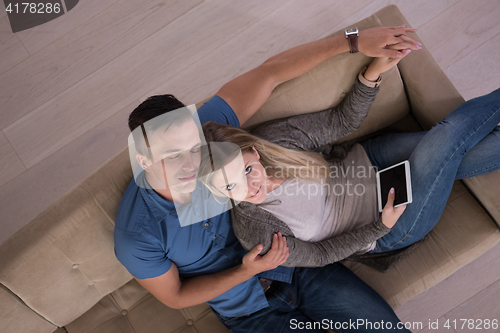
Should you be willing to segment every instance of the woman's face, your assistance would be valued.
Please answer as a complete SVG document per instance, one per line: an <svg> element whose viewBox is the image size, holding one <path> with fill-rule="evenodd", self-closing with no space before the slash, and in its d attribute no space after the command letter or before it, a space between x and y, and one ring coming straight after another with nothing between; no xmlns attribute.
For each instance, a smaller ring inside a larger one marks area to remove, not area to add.
<svg viewBox="0 0 500 333"><path fill-rule="evenodd" d="M216 171L211 181L214 186L225 195L237 201L244 201L256 204L263 202L267 195L267 190L269 183L265 169L259 161L260 157L254 148L252 152L246 153L239 155L232 161L220 170Z"/></svg>

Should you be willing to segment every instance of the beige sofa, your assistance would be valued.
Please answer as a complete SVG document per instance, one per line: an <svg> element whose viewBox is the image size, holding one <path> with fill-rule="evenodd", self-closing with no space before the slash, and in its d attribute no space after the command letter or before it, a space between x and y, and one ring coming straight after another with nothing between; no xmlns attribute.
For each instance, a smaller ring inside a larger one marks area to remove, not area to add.
<svg viewBox="0 0 500 333"><path fill-rule="evenodd" d="M162 304L138 284L113 255L113 232L114 220L121 197L132 177L127 148L105 165L34 219L0 246L0 333L67 331L71 333L98 332L112 333L145 332L228 332L205 304L179 310L170 309ZM383 274L361 264L347 263L357 274L374 288L395 308L444 279L494 246L500 239L500 233L495 223L500 223L500 201L496 200L500 195L500 171L474 178L456 182L443 215L428 239L388 273ZM411 53L386 75L381 89L364 123L350 138L361 136L389 126L395 130L410 131L427 129L464 101L425 48ZM357 72L371 60L362 54L342 54L325 62L308 73L276 88L269 100L247 125L251 125L270 119L323 109L339 102L353 83ZM361 29L373 26L409 24L395 6L389 6L355 25Z"/></svg>

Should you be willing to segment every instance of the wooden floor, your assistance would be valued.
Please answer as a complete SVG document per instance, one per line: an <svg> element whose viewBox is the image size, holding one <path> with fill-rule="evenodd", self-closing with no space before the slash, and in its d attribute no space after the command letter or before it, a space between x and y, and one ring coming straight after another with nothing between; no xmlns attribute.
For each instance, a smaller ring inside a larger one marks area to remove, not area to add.
<svg viewBox="0 0 500 333"><path fill-rule="evenodd" d="M422 40L461 94L467 99L487 93L500 86L500 1L496 0L293 0L212 0L86 0L79 3L73 10L51 22L16 34L12 34L3 5L0 1L0 181L0 243L127 145L127 117L131 110L149 95L171 92L186 104L195 103L216 92L221 85L283 50L319 38L364 18L389 4L396 4L418 33ZM500 245L445 280L402 306L397 312L403 321L422 321L425 328L430 320L500 318Z"/></svg>

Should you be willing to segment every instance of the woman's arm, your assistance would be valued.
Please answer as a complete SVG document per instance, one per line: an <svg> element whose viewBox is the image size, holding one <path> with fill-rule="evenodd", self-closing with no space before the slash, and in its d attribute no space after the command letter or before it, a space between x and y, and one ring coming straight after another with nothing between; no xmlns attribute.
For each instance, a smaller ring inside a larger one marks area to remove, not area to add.
<svg viewBox="0 0 500 333"><path fill-rule="evenodd" d="M289 249L289 257L282 266L293 267L319 267L342 260L359 251L365 248L374 241L388 233L391 229L387 227L383 224L381 219L352 231L317 242L308 242L299 240L294 237L293 233L287 225L270 213L252 204L243 203L232 209L232 217L233 229L242 246L248 251L258 244L263 244L263 249L261 253L265 253L270 249L273 234L279 232L286 237L287 245Z"/></svg>
<svg viewBox="0 0 500 333"><path fill-rule="evenodd" d="M290 118L261 125L251 133L261 138L280 145L286 148L312 151L323 145L328 144L352 133L358 128L366 117L369 109L380 87L368 87L356 79L354 86L341 103L333 108L322 111L290 117Z"/></svg>

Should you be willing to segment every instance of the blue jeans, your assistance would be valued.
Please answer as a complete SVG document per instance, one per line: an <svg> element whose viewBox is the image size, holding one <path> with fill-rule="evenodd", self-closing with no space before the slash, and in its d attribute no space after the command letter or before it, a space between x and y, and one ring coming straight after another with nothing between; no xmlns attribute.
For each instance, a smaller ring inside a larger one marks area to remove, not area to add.
<svg viewBox="0 0 500 333"><path fill-rule="evenodd" d="M370 252L381 252L399 249L410 245L424 237L435 225L441 217L450 194L455 180L484 174L500 168L500 89L497 89L490 94L467 101L458 107L428 131L420 132L390 134L369 139L362 144L372 164L380 170L405 160L410 162L413 202L407 206L404 212L388 234L377 240L377 247Z"/></svg>
<svg viewBox="0 0 500 333"><path fill-rule="evenodd" d="M233 333L245 332L258 333L278 333L304 331L313 332L325 332L322 328L326 327L331 328L336 332L409 332L398 319L393 310L382 297L341 263L334 263L324 267L314 268L296 268L291 284L274 281L266 294L269 306L248 316L227 318L214 311L219 320ZM326 323L327 326L318 326L313 330L299 329L312 322ZM387 329L375 328L383 322L385 326L380 326ZM402 329L395 329L399 323ZM360 325L356 327L357 319Z"/></svg>

